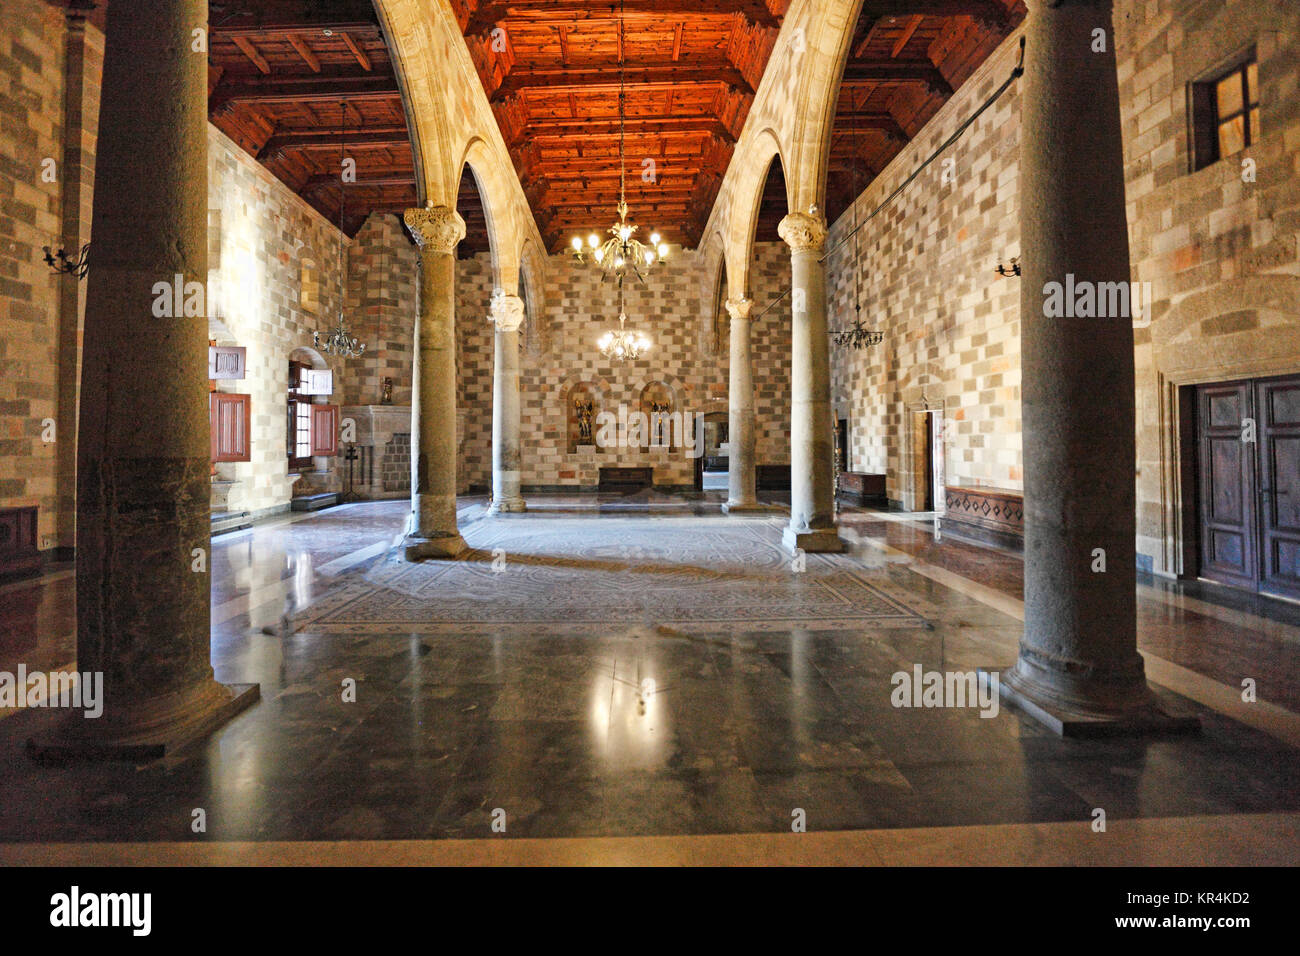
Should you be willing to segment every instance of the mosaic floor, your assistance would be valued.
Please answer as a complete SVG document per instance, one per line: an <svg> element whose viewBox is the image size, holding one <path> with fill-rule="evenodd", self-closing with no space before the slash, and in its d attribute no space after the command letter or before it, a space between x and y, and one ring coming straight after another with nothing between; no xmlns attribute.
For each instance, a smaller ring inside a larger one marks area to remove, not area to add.
<svg viewBox="0 0 1300 956"><path fill-rule="evenodd" d="M478 519L462 530L470 550L458 561L410 565L393 555L373 568L351 574L343 584L291 619L293 629L335 634L545 633L603 634L613 626L633 625L724 634L812 627L832 631L852 631L867 627L923 627L925 620L877 583L873 583L860 562L838 555L808 555L796 565L781 546L781 523L776 519L742 522L722 517L679 520L648 517L598 521L531 517Z"/></svg>
<svg viewBox="0 0 1300 956"><path fill-rule="evenodd" d="M976 709L907 709L890 705L891 675L915 667L954 671L1011 664L1020 632L1018 558L926 536L924 522L862 511L844 515L848 556L810 556L802 573L777 546L781 517L718 518L718 493L672 500L536 499L534 515L484 519L482 500L464 499L460 524L477 552L470 560L411 568L389 560L407 513L405 502L354 504L315 514L287 516L213 541L213 664L220 681L260 683L263 699L192 752L152 766L35 768L21 751L50 713L20 710L0 720L0 843L144 843L336 840L491 840L494 811L503 811L510 839L788 834L797 813L810 833L907 831L996 826L1077 828L1090 848L1095 808L1119 822L1300 812L1300 716L1290 710L1300 629L1284 611L1140 585L1141 645L1150 668L1204 720L1198 737L1102 741L1063 741L1012 709L984 719ZM39 629L0 651L0 660L56 660L69 650L70 576L67 571L0 592L1 604ZM1259 859L1238 846L1231 827L1208 826L1215 845L1184 847L1186 860ZM1262 702L1252 711L1230 705L1242 670L1258 676ZM206 834L190 829L195 808L206 810ZM1042 831L1022 830L1042 860ZM345 681L355 681L356 701L343 700ZM1285 862L1300 862L1295 845L1281 851Z"/></svg>

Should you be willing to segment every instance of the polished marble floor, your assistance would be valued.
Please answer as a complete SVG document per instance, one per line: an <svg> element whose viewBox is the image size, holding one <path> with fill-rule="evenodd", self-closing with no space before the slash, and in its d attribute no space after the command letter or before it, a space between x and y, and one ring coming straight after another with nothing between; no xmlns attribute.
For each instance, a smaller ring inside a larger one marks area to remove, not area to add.
<svg viewBox="0 0 1300 956"><path fill-rule="evenodd" d="M22 710L0 720L0 843L486 839L503 810L507 837L576 838L788 833L798 817L812 832L1060 825L1090 833L1095 808L1116 822L1300 812L1300 697L1296 689L1300 623L1289 606L1152 581L1139 582L1140 645L1159 691L1202 716L1203 732L1188 738L1063 741L1014 711L894 708L890 675L902 670L967 670L1012 663L1019 631L1020 559L935 536L926 518L859 511L842 516L851 555L789 573L779 557L780 502L768 516L717 518L718 491L696 495L532 499L529 515L487 517L481 499L462 499L461 528L482 556L418 581L393 627L382 597L406 515L405 502L362 503L274 520L213 542L213 661L219 680L260 683L263 700L193 752L157 765L36 768L22 757L21 744L49 714ZM0 587L0 667L71 664L72 580L66 569L34 584ZM727 575L749 588L735 561L762 569L750 603L788 611L810 597L842 602L847 612L822 622L762 613L749 628L738 605L726 614ZM886 600L890 615L852 617L851 581ZM1238 700L1242 676L1257 680L1260 702L1252 708ZM1203 859L1232 862L1232 837ZM206 812L206 835L190 831L195 808ZM347 680L356 681L356 702L342 700ZM504 552L504 571L491 570L495 548ZM511 578L512 556L532 573ZM1300 862L1293 842L1284 861Z"/></svg>

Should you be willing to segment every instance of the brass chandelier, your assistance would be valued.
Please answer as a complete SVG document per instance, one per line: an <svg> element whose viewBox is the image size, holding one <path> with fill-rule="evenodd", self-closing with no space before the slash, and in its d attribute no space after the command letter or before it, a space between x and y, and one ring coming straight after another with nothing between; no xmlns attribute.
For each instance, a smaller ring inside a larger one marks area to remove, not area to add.
<svg viewBox="0 0 1300 956"><path fill-rule="evenodd" d="M602 242L598 234L593 231L585 241L578 234L572 238L571 247L575 259L581 263L592 261L602 272L602 283L613 278L621 289L626 278L631 275L644 284L646 272L666 259L669 249L658 232L651 232L648 245L637 239L638 226L628 220L628 206L626 200L626 169L625 148L626 102L624 22L624 4L620 0L619 35L619 136L620 198L617 205L618 219L607 231L610 237Z"/></svg>
<svg viewBox="0 0 1300 956"><path fill-rule="evenodd" d="M613 361L624 362L637 360L653 346L651 340L643 333L633 331L626 328L627 317L623 307L623 291L620 283L619 294L619 325L618 330L605 332L597 342L598 347L604 357Z"/></svg>
<svg viewBox="0 0 1300 956"><path fill-rule="evenodd" d="M853 270L854 286L853 291L855 316L851 327L828 331L837 346L861 350L880 344L884 338L884 331L868 328L863 321L861 311L861 276L860 251L857 218L857 204L859 197L856 116L857 107L853 105L850 91L850 105L853 110L851 122L852 128L852 141L854 153L852 170L853 180L853 198L851 204L853 215Z"/></svg>
<svg viewBox="0 0 1300 956"><path fill-rule="evenodd" d="M337 355L344 358L361 357L367 346L349 333L344 320L344 308L346 296L345 250L346 236L344 229L345 201L345 184L343 179L346 160L346 115L347 105L344 101L341 105L342 116L340 150L340 186L338 271L339 275L339 303L336 326L323 336L319 331L313 331L312 338L314 347L327 354Z"/></svg>

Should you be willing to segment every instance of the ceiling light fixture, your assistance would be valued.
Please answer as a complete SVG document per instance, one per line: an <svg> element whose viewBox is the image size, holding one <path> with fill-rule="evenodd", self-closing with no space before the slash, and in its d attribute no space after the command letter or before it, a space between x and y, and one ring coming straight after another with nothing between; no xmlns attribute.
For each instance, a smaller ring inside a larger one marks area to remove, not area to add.
<svg viewBox="0 0 1300 956"><path fill-rule="evenodd" d="M571 252L579 263L591 261L602 270L602 282L613 278L621 289L625 279L631 275L644 284L646 271L665 260L670 249L657 232L651 232L648 245L635 238L638 228L636 224L628 221L628 206L626 200L626 170L625 147L626 105L624 15L624 4L621 0L618 27L619 69L619 124L620 198L617 207L618 219L607 231L611 238L602 242L598 234L593 231L585 240L578 234L571 239Z"/></svg>
<svg viewBox="0 0 1300 956"><path fill-rule="evenodd" d="M617 331L608 331L598 340L597 344L603 356L612 361L624 362L637 360L652 347L652 342L645 334L625 329L627 317L623 307L623 289L620 282L619 289L619 327Z"/></svg>
<svg viewBox="0 0 1300 956"><path fill-rule="evenodd" d="M339 301L336 326L323 337L319 331L313 331L313 345L323 352L346 358L361 357L367 346L350 334L345 324L344 313L346 294L345 250L347 237L344 230L345 194L344 171L346 167L346 120L347 102L342 102L339 180L339 243L338 262L339 284Z"/></svg>
<svg viewBox="0 0 1300 956"><path fill-rule="evenodd" d="M857 107L853 101L853 93L849 89L850 121L853 134L849 137L853 154L852 170L853 188L851 203L854 225L853 234L853 254L854 298L855 317L851 328L829 331L837 347L847 346L857 350L868 348L881 343L884 337L883 331L866 328L861 315L861 302L859 246L860 242L857 225L857 203L859 198L858 181L858 140L856 127Z"/></svg>

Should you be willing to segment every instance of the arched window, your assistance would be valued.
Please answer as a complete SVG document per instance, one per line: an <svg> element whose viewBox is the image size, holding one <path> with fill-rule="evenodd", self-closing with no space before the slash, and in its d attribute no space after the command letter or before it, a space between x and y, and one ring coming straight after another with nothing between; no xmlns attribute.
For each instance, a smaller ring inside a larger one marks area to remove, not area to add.
<svg viewBox="0 0 1300 956"><path fill-rule="evenodd" d="M729 339L730 317L726 305L725 284L719 276L716 287L713 310L713 319L711 341L711 347L713 355L723 355L729 352Z"/></svg>

